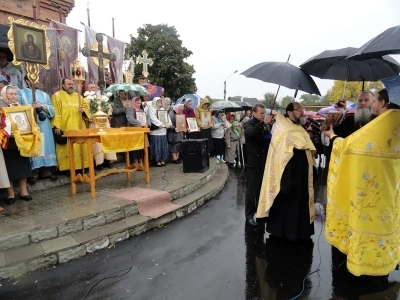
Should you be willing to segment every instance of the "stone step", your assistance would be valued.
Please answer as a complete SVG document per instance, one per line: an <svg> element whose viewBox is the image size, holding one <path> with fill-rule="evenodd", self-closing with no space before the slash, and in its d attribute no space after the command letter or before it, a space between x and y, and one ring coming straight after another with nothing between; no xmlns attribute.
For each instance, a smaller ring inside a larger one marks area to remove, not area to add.
<svg viewBox="0 0 400 300"><path fill-rule="evenodd" d="M89 229L69 233L64 236L42 241L21 247L6 250L0 253L0 279L19 275L27 272L76 259L94 251L99 250L166 223L189 214L209 200L216 196L222 189L227 181L229 172L226 165L220 165L213 179L193 192L175 200L172 202L182 206L177 209L156 219L149 218L138 214L122 218L117 221Z"/></svg>
<svg viewBox="0 0 400 300"><path fill-rule="evenodd" d="M25 246L31 244L62 237L69 234L87 230L124 219L138 214L137 204L130 200L115 198L111 198L104 202L100 202L78 210L58 213L50 216L39 216L32 218L34 222L26 223L21 223L17 225L4 225L0 227L0 251L3 251ZM199 177L199 173L190 173L184 174L184 178L179 179L168 185L164 190L170 193L172 201L183 197L197 190L213 179L219 168L214 164L210 164L210 169L202 174L201 179L194 180ZM107 191L98 193L108 196Z"/></svg>

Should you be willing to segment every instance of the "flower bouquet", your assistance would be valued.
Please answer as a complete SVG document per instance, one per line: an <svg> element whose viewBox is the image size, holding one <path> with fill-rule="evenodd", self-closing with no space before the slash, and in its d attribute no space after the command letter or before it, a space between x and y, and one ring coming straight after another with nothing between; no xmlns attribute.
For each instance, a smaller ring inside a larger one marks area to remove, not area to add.
<svg viewBox="0 0 400 300"><path fill-rule="evenodd" d="M86 91L84 94L85 99L88 104L90 114L92 115L99 111L100 111L109 115L111 115L112 110L111 105L109 102L109 97L113 94L111 93L101 94L98 92L90 91Z"/></svg>

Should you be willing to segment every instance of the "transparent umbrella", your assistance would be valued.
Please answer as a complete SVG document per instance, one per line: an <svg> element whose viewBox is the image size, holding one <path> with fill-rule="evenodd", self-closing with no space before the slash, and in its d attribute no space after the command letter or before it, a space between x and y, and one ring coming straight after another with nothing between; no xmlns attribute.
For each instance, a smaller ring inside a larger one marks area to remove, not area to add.
<svg viewBox="0 0 400 300"><path fill-rule="evenodd" d="M123 90L127 92L129 91L133 91L140 94L141 95L148 95L149 93L146 88L138 84L135 84L124 83L120 84L113 84L108 87L105 91L108 92L116 92L120 90Z"/></svg>

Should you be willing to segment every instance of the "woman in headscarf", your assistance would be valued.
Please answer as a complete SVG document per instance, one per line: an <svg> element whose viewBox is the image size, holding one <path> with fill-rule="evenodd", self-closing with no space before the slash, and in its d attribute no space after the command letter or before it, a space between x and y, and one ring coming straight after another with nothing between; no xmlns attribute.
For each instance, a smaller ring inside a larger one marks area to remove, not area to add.
<svg viewBox="0 0 400 300"><path fill-rule="evenodd" d="M3 147L3 153L7 172L9 180L9 187L7 188L8 196L5 204L13 204L15 201L15 195L13 187L13 181L18 180L19 182L19 199L29 201L33 198L28 194L27 187L27 178L32 176L32 172L29 157L25 157L21 156L13 136L11 135L7 142ZM18 96L16 88L12 86L5 86L1 91L0 107L6 107L19 106L18 101Z"/></svg>
<svg viewBox="0 0 400 300"><path fill-rule="evenodd" d="M225 133L225 137L226 149L225 154L226 162L227 162L229 166L233 166L235 162L235 160L239 154L240 153L239 149L240 145L241 133L239 126L239 124L237 121L233 121L232 126L227 129Z"/></svg>
<svg viewBox="0 0 400 300"><path fill-rule="evenodd" d="M148 124L152 130L149 135L150 143L150 148L151 158L156 164L156 166L160 167L165 166L165 162L168 158L169 153L168 148L168 143L166 134L168 128L172 127L171 121L168 115L168 123L164 124L158 119L157 114L157 110L165 110L162 106L162 100L160 97L156 97L152 100L151 105L148 105L147 116L147 120Z"/></svg>
<svg viewBox="0 0 400 300"><path fill-rule="evenodd" d="M184 106L182 113L184 114L186 119L189 118L196 118L196 116L193 108L192 107L192 100L188 99L189 100L185 101ZM186 134L186 139L197 139L198 137L198 132L189 132L189 130Z"/></svg>
<svg viewBox="0 0 400 300"><path fill-rule="evenodd" d="M199 128L200 128L200 132L198 136L201 139L208 139L209 154L214 152L214 148L213 139L211 133L211 128L214 126L212 117L211 120L208 120L208 125L206 126L203 125L201 117L201 112L211 112L210 108L210 103L208 99L207 98L203 98L200 102L200 103L195 109L195 114L197 123Z"/></svg>
<svg viewBox="0 0 400 300"><path fill-rule="evenodd" d="M180 131L178 131L177 124L176 125L177 120L176 115L182 115L183 106L182 104L178 104L174 106L172 111L170 111L169 115L172 125L168 130L167 137L168 137L169 151L171 153L172 157L172 162L176 164L180 164L182 162L179 158L179 155L182 150L182 141L184 136L184 132Z"/></svg>
<svg viewBox="0 0 400 300"><path fill-rule="evenodd" d="M137 116L137 112L143 112L142 105L141 98L137 97L134 97L130 102L130 104L128 108L126 108L126 116L128 124L128 126L139 127L147 127L147 124L143 124L138 120ZM144 171L143 160L144 155L143 150L136 150L130 152L130 157L133 161L133 168L135 168L139 171ZM147 134L146 137L147 139Z"/></svg>
<svg viewBox="0 0 400 300"><path fill-rule="evenodd" d="M225 163L224 157L225 149L225 144L224 139L225 131L228 127L228 123L225 119L225 115L223 111L222 110L218 110L212 118L213 120L214 125L211 130L214 146L216 161L218 163Z"/></svg>

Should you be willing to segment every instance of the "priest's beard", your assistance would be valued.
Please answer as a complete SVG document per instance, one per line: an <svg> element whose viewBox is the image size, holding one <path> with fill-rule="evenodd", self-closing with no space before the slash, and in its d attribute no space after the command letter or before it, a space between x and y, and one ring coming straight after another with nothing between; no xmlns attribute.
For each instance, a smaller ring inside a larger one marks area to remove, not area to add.
<svg viewBox="0 0 400 300"><path fill-rule="evenodd" d="M303 117L295 117L295 121L294 119L295 124L300 125L305 125L307 120L307 117L301 116Z"/></svg>
<svg viewBox="0 0 400 300"><path fill-rule="evenodd" d="M358 124L364 125L371 121L371 118L372 112L371 108L357 108L354 114L354 123L355 125Z"/></svg>
<svg viewBox="0 0 400 300"><path fill-rule="evenodd" d="M74 88L68 88L70 89L66 89L66 91L69 95L70 94L74 93Z"/></svg>

